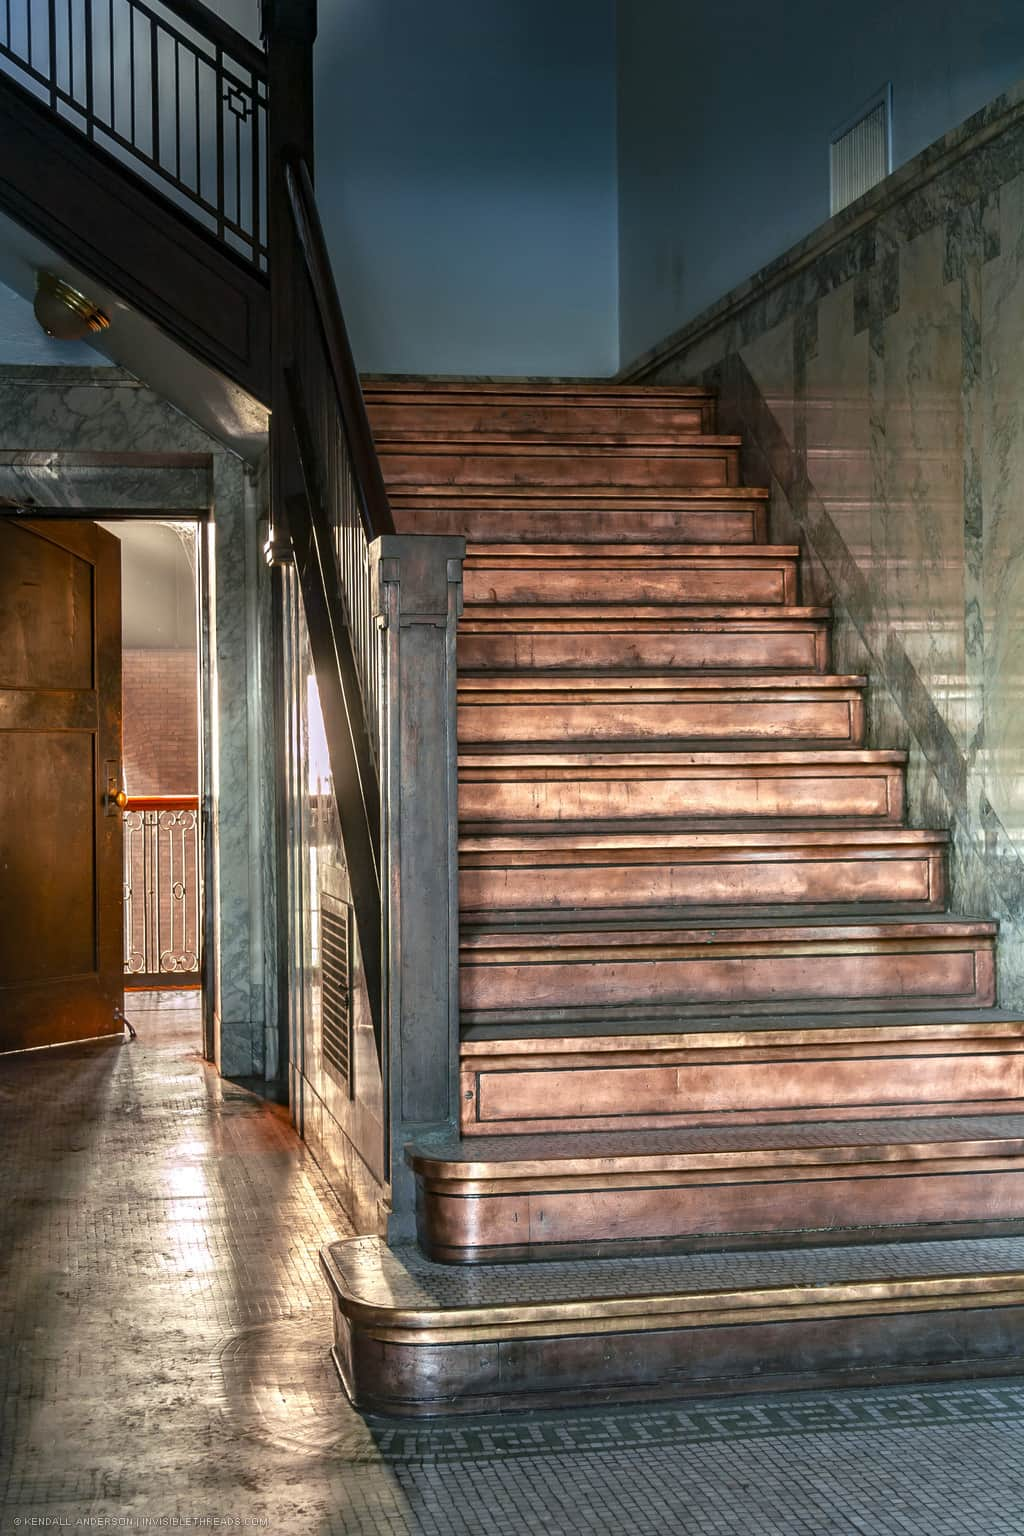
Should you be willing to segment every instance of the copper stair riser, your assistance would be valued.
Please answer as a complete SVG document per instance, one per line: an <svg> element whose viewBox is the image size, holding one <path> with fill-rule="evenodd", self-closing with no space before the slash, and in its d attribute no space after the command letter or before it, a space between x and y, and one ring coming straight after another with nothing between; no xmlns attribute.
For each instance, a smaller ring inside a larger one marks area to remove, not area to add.
<svg viewBox="0 0 1024 1536"><path fill-rule="evenodd" d="M839 1028L823 1044L786 1043L784 1035L745 1049L686 1048L684 1036L676 1050L633 1050L628 1036L619 1037L619 1051L588 1052L585 1039L572 1041L563 1055L543 1053L528 1061L519 1055L469 1054L464 1044L460 1071L462 1135L510 1135L604 1131L617 1132L691 1126L789 1123L880 1117L1004 1112L1024 1102L1024 1044L1019 1040L951 1039L891 1039L881 1042L846 1042Z"/></svg>
<svg viewBox="0 0 1024 1536"><path fill-rule="evenodd" d="M797 561L786 557L746 560L742 557L711 555L687 559L666 555L660 558L613 561L599 557L572 561L489 558L479 553L467 558L464 569L464 600L467 606L481 604L717 604L792 605L798 601Z"/></svg>
<svg viewBox="0 0 1024 1536"><path fill-rule="evenodd" d="M546 400L542 397L511 394L443 396L417 400L409 394L391 396L371 389L365 395L374 436L384 439L439 437L462 440L475 433L505 433L575 441L615 438L627 444L632 439L670 442L679 436L715 434L715 401L708 394L675 401L648 402L640 398L602 399L595 395L581 395L578 400Z"/></svg>
<svg viewBox="0 0 1024 1536"><path fill-rule="evenodd" d="M498 694L482 695L474 692L471 679L459 691L457 730L460 744L547 742L732 741L754 743L791 740L828 745L862 745L865 725L863 699L859 690L833 690L818 699L738 690L730 693L725 686L716 696L688 696L681 690L673 696L638 698L636 689L617 697L613 692L535 698Z"/></svg>
<svg viewBox="0 0 1024 1536"><path fill-rule="evenodd" d="M739 448L734 441L696 440L672 447L592 447L585 443L557 445L527 444L516 446L480 441L463 443L392 443L380 438L378 443L381 466L388 486L425 485L537 486L555 489L616 486L667 489L707 486L739 486Z"/></svg>
<svg viewBox="0 0 1024 1536"><path fill-rule="evenodd" d="M458 630L457 644L459 670L583 670L655 668L659 670L752 670L757 668L825 673L829 670L829 633L827 624L746 623L739 621L717 625L680 620L659 622L655 619L599 623L585 620L527 624L514 619L490 621L476 620L477 610L470 610Z"/></svg>
<svg viewBox="0 0 1024 1536"><path fill-rule="evenodd" d="M674 492L631 487L564 488L467 486L414 484L388 487L392 509L400 532L457 532L485 543L500 543L631 542L686 544L764 545L768 543L768 501L766 491L747 487L686 487Z"/></svg>
<svg viewBox="0 0 1024 1536"><path fill-rule="evenodd" d="M652 847L649 852L616 862L614 850L598 850L591 856L582 848L542 856L525 852L518 854L459 852L460 906L464 914L563 910L778 905L894 904L906 909L941 910L945 903L944 855L940 847L911 852L900 849L765 850L705 852L682 858L675 850Z"/></svg>
<svg viewBox="0 0 1024 1536"><path fill-rule="evenodd" d="M459 815L464 823L549 822L747 818L861 818L882 824L900 824L904 814L904 771L898 763L803 765L795 752L792 765L746 765L740 762L703 768L660 765L616 768L575 765L530 769L493 759L484 767L466 756L459 764Z"/></svg>
<svg viewBox="0 0 1024 1536"><path fill-rule="evenodd" d="M1024 1223L1024 1157L944 1159L938 1154L915 1165L868 1162L810 1169L781 1166L719 1180L707 1173L625 1173L582 1179L576 1189L573 1171L566 1167L543 1188L489 1191L486 1181L450 1181L417 1174L419 1244L429 1257L445 1263L491 1263L612 1253L637 1255L695 1248L778 1246L794 1242L868 1241L890 1229L918 1229L918 1235L928 1235L928 1227L983 1230L985 1224Z"/></svg>
<svg viewBox="0 0 1024 1536"><path fill-rule="evenodd" d="M558 509L546 505L540 510L480 506L452 507L450 498L437 506L417 504L409 493L392 499L392 507L399 533L460 535L475 543L521 541L529 543L568 541L606 543L620 537L645 543L731 545L765 544L768 538L767 510L762 504L735 510L660 510L645 508Z"/></svg>
<svg viewBox="0 0 1024 1536"><path fill-rule="evenodd" d="M463 1022L516 1022L568 1016L590 1007L623 1009L657 1005L701 1005L722 1010L768 999L775 1005L837 1005L875 999L899 999L899 1006L919 1008L933 1006L986 1007L994 1002L993 940L900 939L843 943L823 938L819 944L784 946L737 944L733 953L716 955L697 945L634 950L633 959L595 943L556 959L540 937L535 947L477 952L464 947L459 970Z"/></svg>

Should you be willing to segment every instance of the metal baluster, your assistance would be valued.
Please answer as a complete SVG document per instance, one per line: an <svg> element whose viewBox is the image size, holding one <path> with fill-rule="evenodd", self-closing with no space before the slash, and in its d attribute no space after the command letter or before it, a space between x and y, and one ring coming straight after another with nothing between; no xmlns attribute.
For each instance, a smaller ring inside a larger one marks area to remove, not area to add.
<svg viewBox="0 0 1024 1536"><path fill-rule="evenodd" d="M93 94L94 90L93 69L93 0L83 0L84 48L86 131L89 138L94 138L94 105Z"/></svg>
<svg viewBox="0 0 1024 1536"><path fill-rule="evenodd" d="M136 7L128 0L129 32L129 73L130 95L130 117L128 143L131 148L138 150L138 108L136 34Z"/></svg>
<svg viewBox="0 0 1024 1536"><path fill-rule="evenodd" d="M149 19L150 38L150 82L151 104L151 158L155 166L160 167L160 101L159 76L159 43L157 22L154 17Z"/></svg>
<svg viewBox="0 0 1024 1536"><path fill-rule="evenodd" d="M181 178L181 92L180 69L180 53L181 45L179 39L174 39L174 116L175 138L175 178L180 184Z"/></svg>
<svg viewBox="0 0 1024 1536"><path fill-rule="evenodd" d="M215 75L216 145L216 200L217 234L223 240L225 233L224 201L225 195L224 135L224 113L226 109L225 103L221 100L221 84L223 77L223 55L219 45L216 50L214 67Z"/></svg>
<svg viewBox="0 0 1024 1536"><path fill-rule="evenodd" d="M201 153L201 123L199 60L197 54L193 53L195 138L194 142L195 154L195 190L197 195L202 197Z"/></svg>

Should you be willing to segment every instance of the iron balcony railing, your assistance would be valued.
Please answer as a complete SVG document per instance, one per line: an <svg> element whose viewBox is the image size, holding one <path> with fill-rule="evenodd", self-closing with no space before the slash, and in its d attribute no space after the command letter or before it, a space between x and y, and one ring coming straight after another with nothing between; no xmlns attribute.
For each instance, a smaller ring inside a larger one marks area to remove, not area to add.
<svg viewBox="0 0 1024 1536"><path fill-rule="evenodd" d="M159 190L259 270L267 269L267 75L265 54L195 0L0 0L0 71L51 108L54 113Z"/></svg>
<svg viewBox="0 0 1024 1536"><path fill-rule="evenodd" d="M199 803L196 796L129 797L123 811L124 847L124 966L126 982L134 988L164 988L198 984L200 977L200 894Z"/></svg>

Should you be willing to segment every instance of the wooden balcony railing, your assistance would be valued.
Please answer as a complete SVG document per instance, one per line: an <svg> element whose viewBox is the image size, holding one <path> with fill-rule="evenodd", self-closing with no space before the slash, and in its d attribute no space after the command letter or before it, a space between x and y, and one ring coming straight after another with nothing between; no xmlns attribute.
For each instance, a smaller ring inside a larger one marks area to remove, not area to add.
<svg viewBox="0 0 1024 1536"><path fill-rule="evenodd" d="M123 811L124 845L124 965L126 985L134 989L181 988L200 984L200 807L196 796L129 797Z"/></svg>

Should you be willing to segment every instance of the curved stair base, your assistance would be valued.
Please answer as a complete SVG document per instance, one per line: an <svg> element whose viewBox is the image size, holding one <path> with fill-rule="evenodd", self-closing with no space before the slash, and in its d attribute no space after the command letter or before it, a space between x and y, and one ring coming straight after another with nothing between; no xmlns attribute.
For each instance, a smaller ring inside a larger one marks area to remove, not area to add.
<svg viewBox="0 0 1024 1536"><path fill-rule="evenodd" d="M325 1248L320 1259L334 1297L335 1362L353 1405L366 1412L416 1417L813 1387L1006 1374L1024 1370L1024 1236L767 1253L708 1254L463 1270L432 1263L413 1248L389 1248L377 1238L350 1239Z"/></svg>

